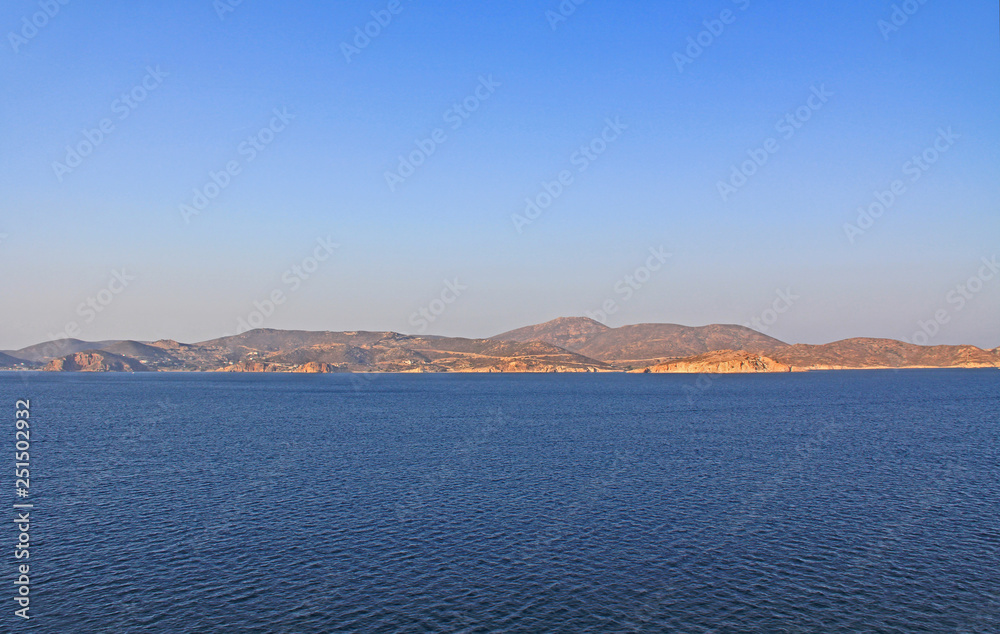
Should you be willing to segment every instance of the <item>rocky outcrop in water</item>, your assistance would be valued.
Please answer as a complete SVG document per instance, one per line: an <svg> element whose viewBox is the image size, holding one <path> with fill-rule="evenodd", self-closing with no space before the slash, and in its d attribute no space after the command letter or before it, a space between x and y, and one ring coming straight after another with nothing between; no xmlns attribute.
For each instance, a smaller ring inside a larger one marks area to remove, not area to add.
<svg viewBox="0 0 1000 634"><path fill-rule="evenodd" d="M150 370L138 360L114 354L109 352L95 351L73 353L53 360L43 367L43 371L64 372L143 372Z"/></svg>
<svg viewBox="0 0 1000 634"><path fill-rule="evenodd" d="M778 372L789 372L793 369L787 365L763 355L744 351L722 350L675 361L652 366L642 371L648 373L688 373L703 374Z"/></svg>

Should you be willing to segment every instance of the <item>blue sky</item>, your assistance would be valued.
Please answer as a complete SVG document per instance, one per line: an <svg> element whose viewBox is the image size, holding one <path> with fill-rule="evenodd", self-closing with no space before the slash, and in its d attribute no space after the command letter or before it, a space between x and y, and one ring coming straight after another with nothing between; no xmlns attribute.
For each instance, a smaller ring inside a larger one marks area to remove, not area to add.
<svg viewBox="0 0 1000 634"><path fill-rule="evenodd" d="M244 1L225 12L210 0L58 4L11 0L0 13L3 95L0 99L0 254L3 327L0 348L18 348L66 332L87 340L110 338L201 340L235 332L245 323L275 328L388 330L485 337L511 328L613 306L606 323L762 323L770 335L792 342L821 343L855 335L999 346L1000 277L983 263L1000 254L1000 57L995 4L915 2L891 30L894 3L628 2L585 1L558 21L559 1L487 4L415 0L337 3ZM897 181L901 192L852 242L845 229ZM430 139L434 151L392 188L385 177ZM525 224L526 199L545 200L546 186L558 196ZM218 194L196 215L183 216L198 192ZM88 135L97 146L69 170L67 147L87 149ZM670 259L645 273L650 250L662 247ZM320 239L339 245L322 261L312 261ZM760 153L744 182L731 174ZM913 157L926 153L935 160L914 170ZM789 114L797 125L776 127ZM457 114L463 101L476 110Z"/></svg>

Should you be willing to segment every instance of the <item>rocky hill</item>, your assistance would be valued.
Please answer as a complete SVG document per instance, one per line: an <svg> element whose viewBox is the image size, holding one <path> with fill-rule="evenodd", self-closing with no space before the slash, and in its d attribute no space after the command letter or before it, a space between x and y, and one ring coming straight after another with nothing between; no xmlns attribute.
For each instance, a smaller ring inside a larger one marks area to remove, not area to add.
<svg viewBox="0 0 1000 634"><path fill-rule="evenodd" d="M55 358L83 351L101 349L106 346L116 343L116 341L108 341L90 342L69 338L55 340L34 345L13 351L4 351L7 355L34 362L46 362Z"/></svg>
<svg viewBox="0 0 1000 634"><path fill-rule="evenodd" d="M649 365L654 362L681 358L718 350L745 350L761 353L771 352L786 347L786 343L745 327L734 325L714 325L699 327L690 327L673 324L643 324L612 328L586 318L564 318L498 335L492 338L519 341L541 341L554 344L585 356L621 367Z"/></svg>
<svg viewBox="0 0 1000 634"><path fill-rule="evenodd" d="M43 370L61 372L143 372L150 370L138 360L108 352L96 351L86 351L72 354L52 360L44 366Z"/></svg>
<svg viewBox="0 0 1000 634"><path fill-rule="evenodd" d="M936 367L1000 367L1000 354L995 350L985 350L972 346L920 346L889 339L853 338L822 345L799 344L787 347L775 352L774 357L798 370L821 369Z"/></svg>
<svg viewBox="0 0 1000 634"><path fill-rule="evenodd" d="M0 353L0 369L32 369L38 367L38 363L24 359L15 357L4 353Z"/></svg>
<svg viewBox="0 0 1000 634"><path fill-rule="evenodd" d="M640 371L653 373L668 372L697 373L775 372L822 370L927 368L1000 368L1000 353L996 350L985 350L971 346L918 346L893 340L857 338L821 345L797 345L784 347L773 353L771 357L743 350L722 350L651 366Z"/></svg>
<svg viewBox="0 0 1000 634"><path fill-rule="evenodd" d="M746 351L719 350L672 362L652 366L642 371L648 373L694 373L698 374L780 372L788 372L792 370L791 366L779 362L766 356Z"/></svg>
<svg viewBox="0 0 1000 634"><path fill-rule="evenodd" d="M612 369L609 365L546 343L436 337L419 337L390 332L324 332L282 331L263 329L195 344L183 344L168 340L146 343L131 341L115 341L99 352L105 356L100 359L83 358L95 352L77 353L52 359L44 369L51 371L104 371L111 367L166 371L285 372L560 372L603 371Z"/></svg>
<svg viewBox="0 0 1000 634"><path fill-rule="evenodd" d="M540 324L521 328L500 334L491 338L495 340L523 342L545 342L572 351L577 351L592 337L612 329L596 320L584 317L573 317L571 318L559 318Z"/></svg>
<svg viewBox="0 0 1000 634"><path fill-rule="evenodd" d="M788 344L745 327L733 325L690 327L673 324L641 324L613 329L588 318L562 318L484 339L405 335L393 332L350 331L346 332L260 330L189 344L168 340L145 342L126 340L95 342L63 339L0 355L0 368L29 369L43 365L47 371L193 371L330 373L335 372L572 372L629 371L715 373L730 372L778 372L827 369L863 369L917 367L1000 367L1000 350L985 350L971 346L919 346L886 339L850 339L823 345Z"/></svg>

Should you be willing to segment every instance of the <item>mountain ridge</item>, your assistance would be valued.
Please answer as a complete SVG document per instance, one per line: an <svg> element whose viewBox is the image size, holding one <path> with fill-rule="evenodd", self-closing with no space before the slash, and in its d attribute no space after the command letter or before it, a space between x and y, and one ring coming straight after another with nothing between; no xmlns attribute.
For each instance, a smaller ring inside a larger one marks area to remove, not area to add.
<svg viewBox="0 0 1000 634"><path fill-rule="evenodd" d="M256 372L586 372L630 371L665 372L754 372L933 367L1000 367L1000 348L984 349L968 345L919 346L895 340L859 337L822 344L790 344L743 326L722 323L695 327L676 324L646 323L613 328L586 317L563 317L482 339L404 334L388 331L320 331L257 329L195 343L183 343L167 339L150 342L115 340L92 342L68 339L45 342L14 351L0 351L0 368L16 370L43 369L49 371L197 371Z"/></svg>

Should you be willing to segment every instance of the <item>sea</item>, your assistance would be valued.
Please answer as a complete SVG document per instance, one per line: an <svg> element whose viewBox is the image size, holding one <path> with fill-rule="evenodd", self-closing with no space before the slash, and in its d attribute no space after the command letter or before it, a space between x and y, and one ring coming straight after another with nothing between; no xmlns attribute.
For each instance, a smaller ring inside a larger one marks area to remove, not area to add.
<svg viewBox="0 0 1000 634"><path fill-rule="evenodd" d="M3 632L102 633L555 632L1000 632L1000 370L847 371L752 375L530 374L298 375L166 373L132 374L0 373L2 489L0 628ZM15 496L15 433L20 399L30 408L30 486L23 497ZM16 504L29 504L30 527L18 526ZM29 619L15 614L28 587ZM18 583L23 564L29 565L26 583Z"/></svg>

